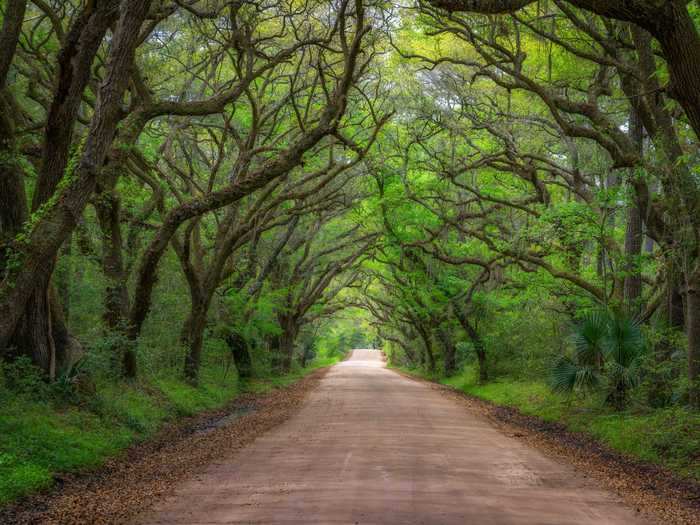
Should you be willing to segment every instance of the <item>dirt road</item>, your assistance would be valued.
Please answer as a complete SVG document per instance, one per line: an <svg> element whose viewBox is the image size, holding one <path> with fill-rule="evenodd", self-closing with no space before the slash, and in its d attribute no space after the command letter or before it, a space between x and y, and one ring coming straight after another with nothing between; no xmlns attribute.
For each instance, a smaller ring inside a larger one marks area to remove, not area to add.
<svg viewBox="0 0 700 525"><path fill-rule="evenodd" d="M333 367L296 416L261 437L237 455L211 465L200 476L179 486L174 494L138 520L138 524L232 524L237 523L332 524L597 524L628 524L644 523L632 509L627 508L612 494L598 489L569 467L550 460L541 453L504 434L425 383L413 381L385 368L377 351L356 349L350 359Z"/></svg>

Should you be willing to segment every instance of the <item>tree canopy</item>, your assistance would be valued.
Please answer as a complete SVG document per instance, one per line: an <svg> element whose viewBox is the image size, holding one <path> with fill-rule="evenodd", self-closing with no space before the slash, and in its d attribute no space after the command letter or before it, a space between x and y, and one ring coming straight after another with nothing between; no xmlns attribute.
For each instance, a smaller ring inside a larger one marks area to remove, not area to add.
<svg viewBox="0 0 700 525"><path fill-rule="evenodd" d="M383 345L395 363L450 374L475 361L481 382L515 368L531 373L558 369L559 385L583 386L561 379L566 370L604 377L616 388L611 404L620 409L643 383L649 404L680 403L700 407L700 37L700 4L688 1L504 0L439 0L393 3L360 0L43 0L2 2L0 40L0 357L7 362L25 355L53 382L82 359L101 364L88 372L130 378L157 367L174 367L196 385L206 354L225 346L242 377L264 368L284 373L324 348L352 344ZM592 354L564 337L575 324L599 327L600 341L617 338ZM601 311L606 321L588 322Z"/></svg>

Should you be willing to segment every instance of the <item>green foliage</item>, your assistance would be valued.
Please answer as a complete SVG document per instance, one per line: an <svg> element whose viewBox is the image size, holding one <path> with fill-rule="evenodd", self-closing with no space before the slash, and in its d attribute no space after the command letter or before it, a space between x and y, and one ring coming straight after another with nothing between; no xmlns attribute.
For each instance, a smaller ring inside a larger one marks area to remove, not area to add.
<svg viewBox="0 0 700 525"><path fill-rule="evenodd" d="M321 356L303 369L296 367L289 375L258 378L244 384L239 382L234 371L226 371L217 360L209 360L203 368L199 386L195 388L182 380L178 370L162 371L158 377L131 382L116 381L112 379L99 381L93 396L76 406L69 403L73 398L43 380L35 367L23 359L3 365L0 379L0 504L7 503L21 496L52 485L57 472L74 472L97 467L132 443L145 439L157 432L164 422L203 411L220 408L243 391L261 393L290 384L314 370L335 363L340 358Z"/></svg>
<svg viewBox="0 0 700 525"><path fill-rule="evenodd" d="M665 466L684 476L700 481L700 465L697 461L700 451L700 414L683 407L649 410L642 407L634 407L624 412L611 412L592 398L574 398L554 392L543 382L505 379L483 385L478 383L476 369L469 367L461 374L441 382L469 394L501 405L515 407L525 414L538 417L544 420L561 422L571 431L587 433L613 449L629 456Z"/></svg>
<svg viewBox="0 0 700 525"><path fill-rule="evenodd" d="M607 391L607 400L620 410L627 402L630 389L638 385L640 378L640 371L645 345L639 324L624 314L598 310L586 315L576 327L572 339L574 350L571 356L566 355L560 356L552 369L552 387L555 391L569 393L577 391L592 391L605 384Z"/></svg>

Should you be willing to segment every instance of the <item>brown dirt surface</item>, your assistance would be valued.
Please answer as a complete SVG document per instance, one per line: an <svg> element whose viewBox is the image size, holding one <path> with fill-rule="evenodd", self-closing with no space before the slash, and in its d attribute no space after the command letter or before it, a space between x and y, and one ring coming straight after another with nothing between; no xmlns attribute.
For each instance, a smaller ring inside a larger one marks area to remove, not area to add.
<svg viewBox="0 0 700 525"><path fill-rule="evenodd" d="M654 522L624 501L620 496L559 458L502 428L497 428L490 419L427 383L410 380L386 368L378 351L354 350L352 358L333 367L294 416L248 445L240 454L220 458L180 485L171 494L132 522L139 525L250 524L397 524L610 525L646 524Z"/></svg>
<svg viewBox="0 0 700 525"><path fill-rule="evenodd" d="M696 524L700 502L697 485L683 482L662 469L630 460L609 450L585 436L566 431L563 427L470 397L447 387L387 370L379 351L355 350L351 358L326 371L320 371L295 384L268 394L241 396L228 409L169 426L153 440L134 447L96 472L64 479L63 486L47 494L38 495L0 513L0 523L71 524L131 523L136 525L177 524L431 524L575 525Z"/></svg>
<svg viewBox="0 0 700 525"><path fill-rule="evenodd" d="M26 498L11 506L0 509L0 524L62 524L109 524L124 523L169 493L179 481L190 478L215 461L232 455L272 428L281 424L298 409L309 392L317 387L328 369L321 369L293 384L265 394L243 394L224 409L189 418L167 425L152 439L133 446L95 471L58 477L56 486L50 491Z"/></svg>
<svg viewBox="0 0 700 525"><path fill-rule="evenodd" d="M628 504L651 520L670 525L695 525L700 523L700 483L680 477L671 471L660 466L637 460L615 451L586 434L570 431L561 423L549 422L537 417L525 415L515 408L501 406L446 386L399 372L411 379L429 384L432 388L461 403L470 410L481 415L506 434L545 452L549 457L572 464L584 476L589 477L606 489L614 492Z"/></svg>

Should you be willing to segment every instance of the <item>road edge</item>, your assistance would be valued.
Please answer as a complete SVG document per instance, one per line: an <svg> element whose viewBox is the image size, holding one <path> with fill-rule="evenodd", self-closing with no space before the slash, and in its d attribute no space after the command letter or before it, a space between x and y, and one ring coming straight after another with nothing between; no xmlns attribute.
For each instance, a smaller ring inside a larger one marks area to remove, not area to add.
<svg viewBox="0 0 700 525"><path fill-rule="evenodd" d="M246 393L237 397L225 407L168 423L152 437L129 447L94 470L61 476L52 488L30 495L0 509L0 524L117 524L129 522L169 494L178 482L194 474L223 456L233 456L260 436L291 418L301 407L308 394L315 389L333 365L314 371L292 383L261 394ZM232 416L236 416L232 421L216 425Z"/></svg>
<svg viewBox="0 0 700 525"><path fill-rule="evenodd" d="M684 479L663 467L633 458L613 450L587 434L570 431L561 423L549 422L535 416L525 415L516 408L503 406L467 393L453 387L430 380L393 367L386 367L402 376L427 385L454 399L471 411L475 412L505 434L525 442L556 460L572 465L582 476L592 478L603 488L616 494L646 518L668 525L695 525L700 511L700 483Z"/></svg>

